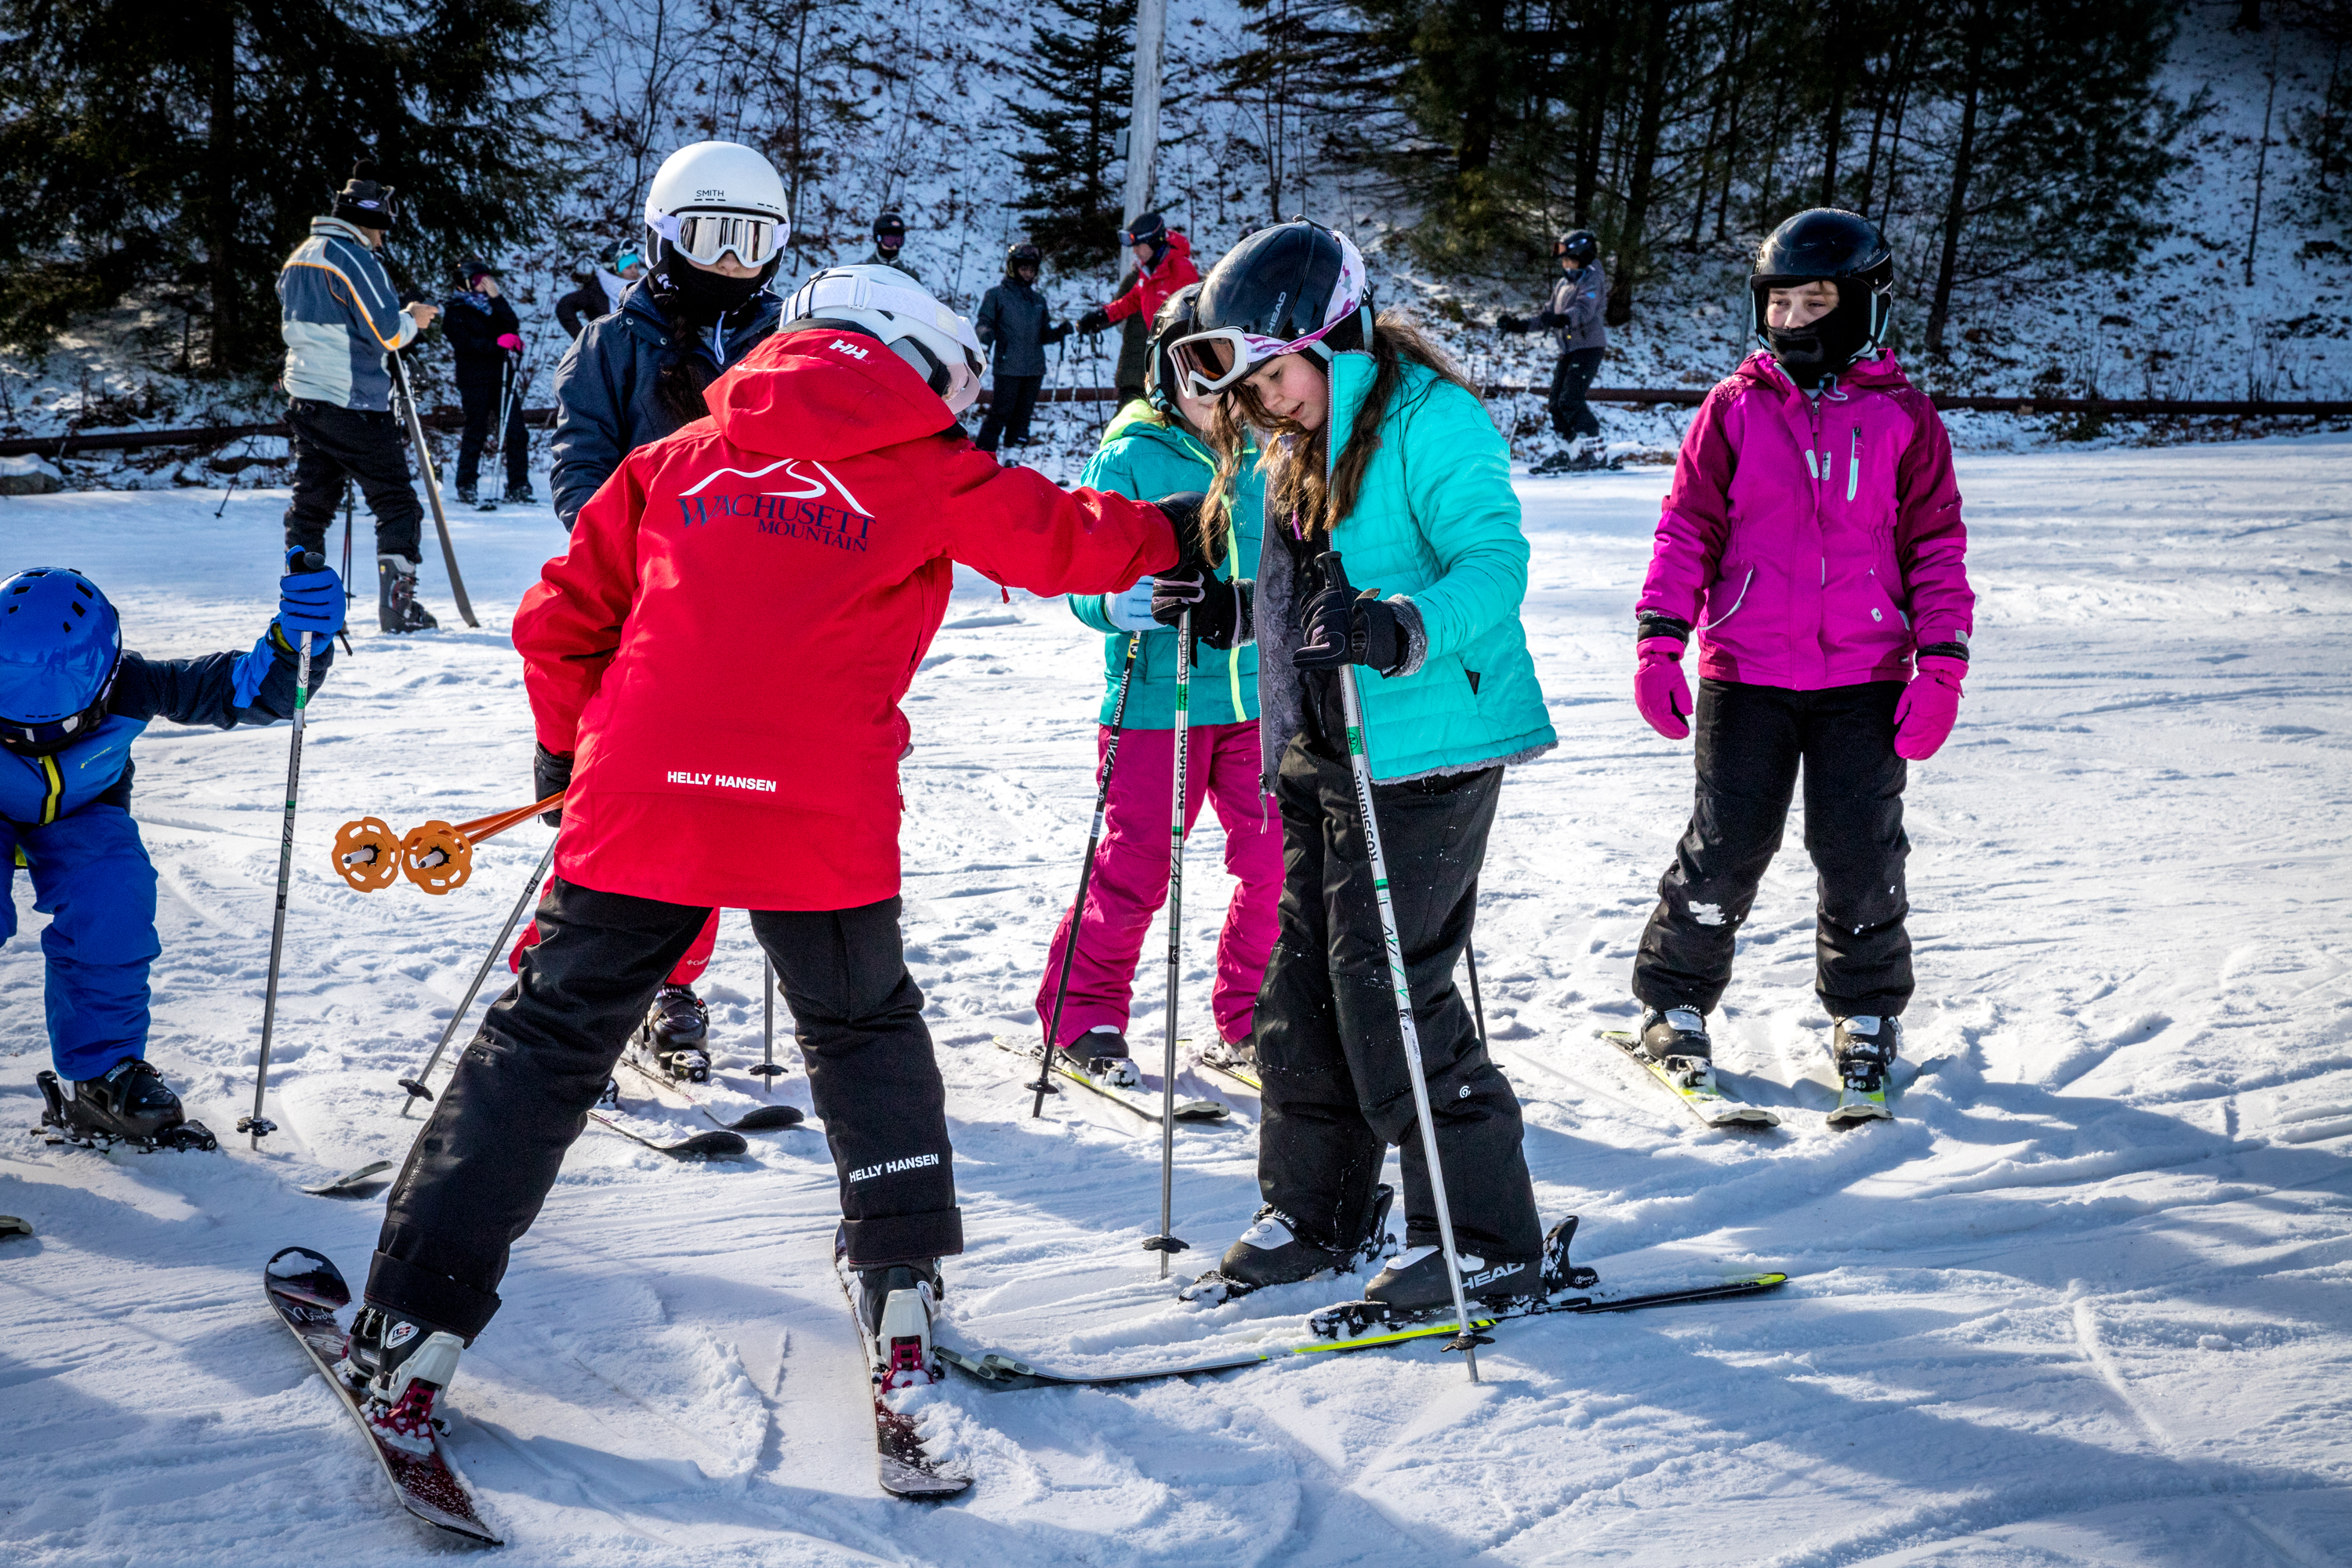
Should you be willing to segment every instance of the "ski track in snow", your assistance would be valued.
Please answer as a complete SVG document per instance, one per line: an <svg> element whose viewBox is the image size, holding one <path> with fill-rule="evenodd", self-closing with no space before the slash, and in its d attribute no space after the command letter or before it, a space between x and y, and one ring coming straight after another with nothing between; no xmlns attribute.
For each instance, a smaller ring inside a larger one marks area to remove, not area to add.
<svg viewBox="0 0 2352 1568"><path fill-rule="evenodd" d="M2313 1565L2343 1562L2352 1530L2352 1441L2341 1418L2352 1352L2352 952L2347 946L2352 441L1960 458L1981 601L1977 668L1953 742L1912 775L1912 892L1919 980L1899 1122L1832 1133L1800 808L1756 909L1716 1037L1729 1081L1785 1117L1776 1134L1709 1132L1591 1034L1630 1020L1629 960L1690 797L1689 749L1652 737L1629 701L1630 619L1665 471L1521 482L1535 554L1526 616L1562 744L1510 778L1486 876L1480 966L1496 1053L1528 1101L1528 1150L1547 1214L1583 1214L1578 1252L1615 1289L1770 1267L1797 1276L1778 1297L1636 1315L1507 1325L1481 1358L1483 1387L1432 1346L1106 1391L990 1392L961 1378L914 1401L980 1480L952 1505L906 1505L877 1494L859 1355L829 1264L835 1180L817 1132L754 1135L749 1162L683 1167L592 1127L578 1144L454 1391L453 1454L517 1563L1397 1563ZM286 733L151 730L138 745L137 814L162 875L153 1056L226 1143L220 1156L62 1152L28 1137L45 1045L37 915L17 879L18 935L0 955L0 1205L39 1232L0 1243L0 1545L11 1563L409 1563L467 1550L400 1515L349 1422L261 1300L259 1267L282 1245L318 1247L362 1280L381 1203L305 1197L299 1184L406 1150L396 1077L423 1060L546 840L534 824L483 847L470 888L352 894L329 874L325 845L346 818L465 820L524 798L532 742L508 617L559 532L543 508L455 520L483 627L398 642L362 629L311 711L268 1150L234 1137L257 1056ZM952 1322L1108 1289L1172 1334L1344 1297L1339 1285L1192 1318L1156 1306L1157 1134L1117 1108L1066 1092L1030 1121L1021 1065L989 1042L1034 1029L1027 1001L1087 831L1100 646L1062 606L964 583L908 702L906 931L946 1068L970 1250L947 1267ZM59 560L91 571L122 606L131 647L165 655L249 645L268 615L280 500L181 491L0 500L14 564ZM1180 1273L1206 1266L1255 1207L1251 1121L1177 1133ZM760 960L732 913L709 984L726 1105L745 1109L760 1045ZM1213 937L1228 886L1204 816L1186 899L1187 1028L1205 1037ZM1044 1361L1132 1352L1121 1323L1043 1318L1023 1348ZM1155 936L1137 986L1135 1038L1156 1068L1161 975ZM701 1124L624 1089L640 1128L676 1138ZM807 1103L786 1027L780 1097ZM752 646L713 686L770 677ZM426 562L427 603L447 609L439 561Z"/></svg>

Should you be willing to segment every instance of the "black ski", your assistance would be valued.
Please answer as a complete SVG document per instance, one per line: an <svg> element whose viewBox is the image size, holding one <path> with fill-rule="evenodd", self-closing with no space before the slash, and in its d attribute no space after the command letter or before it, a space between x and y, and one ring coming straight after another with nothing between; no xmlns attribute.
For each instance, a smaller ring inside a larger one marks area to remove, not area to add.
<svg viewBox="0 0 2352 1568"><path fill-rule="evenodd" d="M723 1121L691 1091L674 1079L648 1068L634 1056L634 1047L623 1054L623 1063L652 1087L659 1100L673 1095L723 1131L739 1132L784 1130L805 1124L805 1114L796 1106L770 1104L758 1106L734 1121Z"/></svg>
<svg viewBox="0 0 2352 1568"><path fill-rule="evenodd" d="M939 1500L960 1494L972 1484L970 1477L942 1470L924 1451L915 1419L889 1408L886 1401L885 1381L890 1374L857 1316L853 1280L845 1260L845 1236L837 1230L834 1262L835 1274L852 1314L854 1325L871 1378L879 1486L891 1496L916 1500Z"/></svg>
<svg viewBox="0 0 2352 1568"><path fill-rule="evenodd" d="M748 1152L748 1142L733 1131L717 1131L696 1134L677 1143L665 1145L632 1131L605 1115L591 1110L588 1114L591 1120L613 1131L657 1152L677 1160L710 1159L738 1156Z"/></svg>
<svg viewBox="0 0 2352 1568"><path fill-rule="evenodd" d="M274 1255L265 1268L264 1287L269 1302L362 1430L402 1506L424 1521L472 1541L494 1546L502 1542L478 1513L470 1495L449 1464L438 1430L433 1435L433 1453L420 1458L385 1445L364 1417L355 1391L335 1369L343 1358L346 1337L335 1316L352 1301L348 1285L332 1261L318 1252L294 1246Z"/></svg>
<svg viewBox="0 0 2352 1568"><path fill-rule="evenodd" d="M320 1184L303 1187L302 1191L310 1195L331 1196L362 1195L367 1189L382 1184L379 1179L383 1173L395 1169L394 1162L378 1160Z"/></svg>

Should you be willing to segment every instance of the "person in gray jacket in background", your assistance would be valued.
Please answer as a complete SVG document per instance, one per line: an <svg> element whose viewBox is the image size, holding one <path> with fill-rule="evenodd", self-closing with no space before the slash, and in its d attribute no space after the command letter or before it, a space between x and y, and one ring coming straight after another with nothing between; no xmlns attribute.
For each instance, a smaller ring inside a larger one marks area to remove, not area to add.
<svg viewBox="0 0 2352 1568"><path fill-rule="evenodd" d="M1047 367L1042 346L1061 342L1072 330L1071 322L1052 323L1049 301L1036 287L1042 258L1038 247L1023 241L1009 247L1004 279L986 292L974 321L979 341L990 350L993 377L990 403L974 444L982 451L996 453L1000 443L1015 447L1027 445L1036 397Z"/></svg>
<svg viewBox="0 0 2352 1568"><path fill-rule="evenodd" d="M381 630L397 634L432 628L438 623L415 601L423 510L410 482L405 432L389 410L392 380L384 356L405 346L435 321L438 308L423 302L404 306L376 252L394 220L394 188L380 182L374 163L362 160L334 200L329 216L312 220L309 237L288 258L278 280L286 356L282 382L289 399L287 419L295 475L284 527L286 545L320 552L348 479L358 483L375 520Z"/></svg>
<svg viewBox="0 0 2352 1568"><path fill-rule="evenodd" d="M1603 311L1608 291L1607 279L1599 263L1599 239L1589 230L1577 230L1559 238L1553 251L1563 270L1542 310L1530 320L1507 314L1496 319L1498 331L1514 333L1543 329L1554 332L1560 350L1550 386L1549 407L1557 433L1576 441L1562 467L1575 468L1604 467L1606 458L1599 423L1585 397L1604 355L1607 340Z"/></svg>

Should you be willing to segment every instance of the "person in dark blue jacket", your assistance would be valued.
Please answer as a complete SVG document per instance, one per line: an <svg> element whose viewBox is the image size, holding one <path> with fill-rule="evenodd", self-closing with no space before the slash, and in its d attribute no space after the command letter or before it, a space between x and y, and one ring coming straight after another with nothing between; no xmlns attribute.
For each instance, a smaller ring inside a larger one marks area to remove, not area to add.
<svg viewBox="0 0 2352 1568"><path fill-rule="evenodd" d="M1003 280L986 292L974 321L978 338L992 351L993 391L975 444L982 450L995 453L1000 442L1016 447L1027 445L1035 400L1047 368L1043 345L1060 342L1073 329L1072 322L1053 322L1049 302L1036 286L1042 261L1040 249L1026 241L1009 247Z"/></svg>
<svg viewBox="0 0 2352 1568"><path fill-rule="evenodd" d="M149 967L160 951L155 927L156 876L129 811L134 777L131 744L153 719L224 728L273 722L293 715L299 636L310 634L310 691L323 681L346 611L342 584L333 570L292 571L281 579L278 615L253 648L174 659L152 659L124 649L118 613L93 582L75 570L36 567L0 581L0 849L11 884L17 866L30 869L37 910L53 917L40 938L47 961L46 1007L54 1070L38 1075L49 1109L42 1120L79 1142L121 1140L149 1146L215 1148L212 1133L185 1119L178 1098L143 1057L149 1025ZM16 934L14 899L0 899L0 942Z"/></svg>
<svg viewBox="0 0 2352 1568"><path fill-rule="evenodd" d="M505 471L505 500L510 504L533 504L528 474L529 441L521 416L520 399L509 395L520 371L523 343L515 310L504 298L493 268L479 257L469 257L459 267L463 287L452 292L445 302L442 323L453 349L455 377L466 419L456 473L458 500L485 510L496 510L497 500L478 496L478 463L495 425L504 423L499 434Z"/></svg>

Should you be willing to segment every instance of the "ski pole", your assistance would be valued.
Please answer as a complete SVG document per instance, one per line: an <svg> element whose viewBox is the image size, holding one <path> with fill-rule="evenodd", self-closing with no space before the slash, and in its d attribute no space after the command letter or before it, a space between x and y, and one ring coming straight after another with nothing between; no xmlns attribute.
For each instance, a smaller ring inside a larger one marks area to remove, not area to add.
<svg viewBox="0 0 2352 1568"><path fill-rule="evenodd" d="M281 848L265 994L265 1002L253 1112L238 1121L236 1130L249 1133L251 1148L257 1151L262 1137L277 1129L264 1115L267 1079L274 1031L287 913L301 754L310 670L311 635L307 629L299 634L295 694L281 837ZM316 572L326 564L322 553L306 551L298 561L303 572Z"/></svg>
<svg viewBox="0 0 2352 1568"><path fill-rule="evenodd" d="M1466 1304L1440 1154L1435 1136L1410 986L1376 815L1359 688L1353 665L1342 665L1339 670L1348 744L1391 984L1442 1248L1456 1314L1457 1335L1444 1348L1462 1350L1471 1382L1479 1382L1475 1345L1492 1341L1473 1331ZM1321 557L1325 584L1345 588L1346 580L1339 556L1331 551Z"/></svg>
<svg viewBox="0 0 2352 1568"><path fill-rule="evenodd" d="M399 1115L406 1118L416 1098L434 1099L425 1084L477 997L492 967L503 952L521 916L543 881L551 866L556 840L551 837L537 866L502 926L426 1063L412 1077L396 1080L406 1092Z"/></svg>
<svg viewBox="0 0 2352 1568"><path fill-rule="evenodd" d="M463 620L469 628L478 626L459 573L436 474L402 353L393 352L389 356L398 376L406 422L417 454L454 597Z"/></svg>
<svg viewBox="0 0 2352 1568"><path fill-rule="evenodd" d="M763 952L763 1010L764 1052L762 1064L751 1071L762 1079L763 1094L772 1094L772 1079L786 1070L774 1064L774 1004L775 984L772 959Z"/></svg>
<svg viewBox="0 0 2352 1568"><path fill-rule="evenodd" d="M1040 1075L1034 1088L1033 1118L1042 1116L1043 1100L1050 1086L1051 1053L1059 1045L1059 1026L1076 951L1087 895L1106 821L1108 795L1123 727L1123 720L1140 645L1141 633L1130 633L1111 721L1111 731L1098 773L1098 790L1076 896L1073 906L1055 993L1039 1061Z"/></svg>
<svg viewBox="0 0 2352 1568"><path fill-rule="evenodd" d="M1179 1011L1182 865L1186 824L1191 630L1189 608L1181 616L1177 630L1177 657L1168 924L1167 989L1164 1036L1160 1232L1142 1244L1160 1255L1160 1278L1168 1277L1171 1255L1188 1247L1172 1234L1172 1160Z"/></svg>

